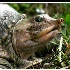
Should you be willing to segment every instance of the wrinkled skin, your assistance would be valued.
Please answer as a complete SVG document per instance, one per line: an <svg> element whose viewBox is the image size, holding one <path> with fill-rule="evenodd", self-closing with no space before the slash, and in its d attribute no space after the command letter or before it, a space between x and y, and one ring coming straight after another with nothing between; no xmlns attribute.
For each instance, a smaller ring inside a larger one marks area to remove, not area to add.
<svg viewBox="0 0 70 70"><path fill-rule="evenodd" d="M22 59L26 59L30 56L35 52L36 52L38 48L42 47L48 42L54 38L56 34L58 34L59 29L60 31L61 25L62 24L64 20L62 18L58 19L51 18L51 17L46 14L43 14L36 16L30 19L26 19L21 21L21 24L19 21L18 24L16 24L13 30L13 37L12 38L13 46L18 56L22 58Z"/></svg>

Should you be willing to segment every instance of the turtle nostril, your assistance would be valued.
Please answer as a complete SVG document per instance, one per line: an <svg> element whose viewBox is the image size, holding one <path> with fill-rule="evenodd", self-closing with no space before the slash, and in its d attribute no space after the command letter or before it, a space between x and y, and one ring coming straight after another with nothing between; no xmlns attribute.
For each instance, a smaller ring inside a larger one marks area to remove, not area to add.
<svg viewBox="0 0 70 70"><path fill-rule="evenodd" d="M64 19L62 18L60 18L60 22L63 23L64 21Z"/></svg>

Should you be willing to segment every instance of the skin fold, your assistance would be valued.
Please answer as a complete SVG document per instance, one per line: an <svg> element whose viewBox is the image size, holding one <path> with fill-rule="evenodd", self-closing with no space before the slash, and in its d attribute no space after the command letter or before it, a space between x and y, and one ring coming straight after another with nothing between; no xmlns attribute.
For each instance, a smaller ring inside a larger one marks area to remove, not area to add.
<svg viewBox="0 0 70 70"><path fill-rule="evenodd" d="M47 43L53 39L56 35L56 33L57 35L59 31L64 20L62 19L64 18L56 19L55 19L46 14L43 14L39 15L29 19L22 20L20 24L19 25L19 21L18 24L16 24L13 30L13 35L12 40L13 46L18 56L19 55L22 59L26 59L30 56L35 52L36 52L38 48L42 47Z"/></svg>

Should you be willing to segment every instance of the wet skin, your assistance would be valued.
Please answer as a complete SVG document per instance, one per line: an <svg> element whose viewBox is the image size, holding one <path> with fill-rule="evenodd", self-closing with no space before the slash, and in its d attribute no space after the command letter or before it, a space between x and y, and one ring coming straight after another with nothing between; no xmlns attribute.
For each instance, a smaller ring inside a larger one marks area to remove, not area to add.
<svg viewBox="0 0 70 70"><path fill-rule="evenodd" d="M26 19L19 22L18 21L18 25L17 23L13 30L13 37L12 38L13 46L18 56L19 55L22 59L26 59L30 56L35 52L36 52L38 48L43 47L44 47L44 45L54 38L56 35L56 33L57 35L59 31L64 20L62 18L58 19L55 19L51 17L46 14L41 14L43 15L39 15L34 17L30 19Z"/></svg>

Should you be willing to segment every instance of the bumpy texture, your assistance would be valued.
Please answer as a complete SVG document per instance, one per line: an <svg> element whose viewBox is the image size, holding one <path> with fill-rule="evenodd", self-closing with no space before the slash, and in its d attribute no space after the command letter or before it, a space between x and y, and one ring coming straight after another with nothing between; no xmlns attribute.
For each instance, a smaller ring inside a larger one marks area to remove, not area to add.
<svg viewBox="0 0 70 70"><path fill-rule="evenodd" d="M58 28L60 28L61 24L63 21L63 19L56 19L52 18L46 14L42 14L31 18L29 19L23 19L24 17L24 15L22 15L17 12L8 10L8 9L4 10L1 10L0 13L0 68L21 68L25 65L23 64L27 65L25 60L23 63L23 60L28 58L30 56L41 47L51 40L58 32Z"/></svg>
<svg viewBox="0 0 70 70"><path fill-rule="evenodd" d="M11 9L10 9L11 7L8 9L8 10L7 9L5 10L5 8L3 8L2 10L0 10L0 68L14 68L10 64L9 62L11 60L15 61L16 58L16 55L14 50L12 46L12 41L11 41L12 40L12 30L15 25L22 18L21 15L16 11L15 10L10 11ZM5 7L4 3L3 5L2 4L0 4L0 8L2 6L3 7L4 6ZM4 62L1 62L1 61L4 61ZM4 59L7 59L7 60ZM7 6L7 5L6 5ZM9 9L10 9L10 10ZM7 61L8 60L8 61Z"/></svg>

